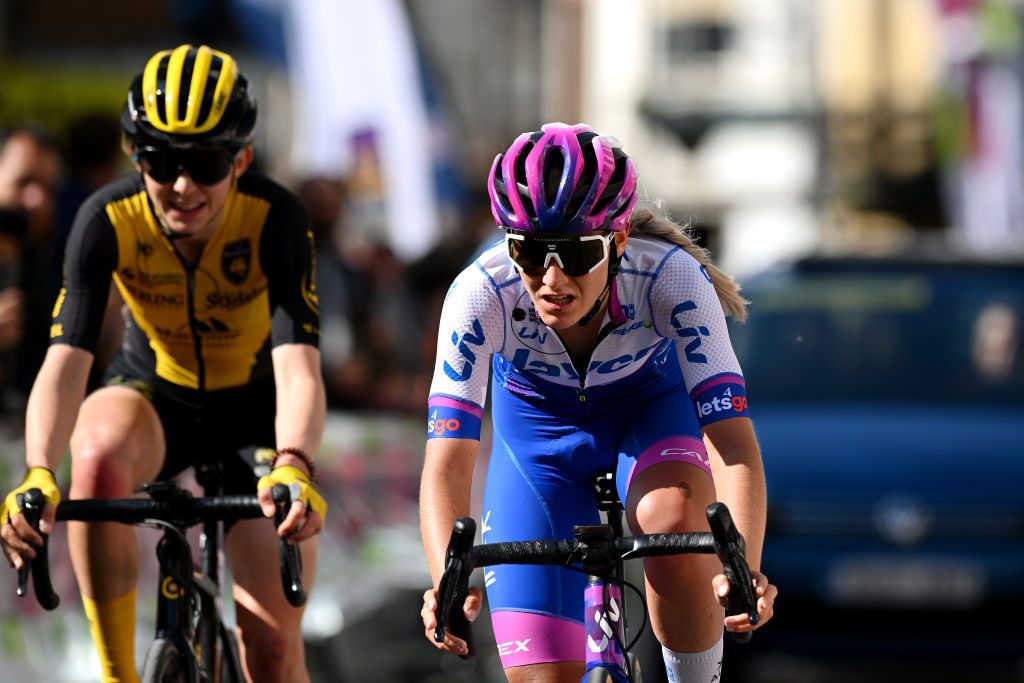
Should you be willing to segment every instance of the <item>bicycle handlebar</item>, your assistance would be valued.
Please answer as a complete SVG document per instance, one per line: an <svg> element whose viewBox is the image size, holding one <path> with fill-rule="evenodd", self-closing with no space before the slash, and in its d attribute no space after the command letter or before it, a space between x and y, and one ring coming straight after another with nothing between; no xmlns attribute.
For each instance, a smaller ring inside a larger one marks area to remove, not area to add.
<svg viewBox="0 0 1024 683"><path fill-rule="evenodd" d="M204 520L226 521L262 518L263 514L256 496L242 495L193 498L191 494L166 500L155 500L151 498L112 499L106 500L94 499L62 501L56 508L56 521L117 522L136 525L151 521L163 521L184 527L192 526ZM54 610L61 601L54 591L50 579L48 559L48 535L39 532L39 524L45 500L40 490L33 488L18 496L19 506L32 528L43 537L43 544L36 549L36 557L32 559L24 558L23 566L18 572L17 596L24 597L28 591L27 585L30 575L38 603L46 610ZM299 606L305 603L306 597L301 578L301 556L298 546L280 538L279 548L280 566L285 595L291 605ZM278 509L275 515L275 526L279 526L290 504L290 495L286 486L278 484L271 491Z"/></svg>
<svg viewBox="0 0 1024 683"><path fill-rule="evenodd" d="M462 659L471 658L475 652L471 625L465 618L462 607L468 592L469 577L476 568L500 564L557 565L579 562L585 566L610 566L618 560L689 553L718 555L731 586L726 613L730 615L746 613L752 625L758 622L755 596L745 556L745 542L733 523L728 509L723 503L715 502L708 506L706 512L712 532L700 532L642 535L614 539L600 550L578 539L522 541L472 545L476 527L473 518L463 517L456 520L446 554L445 570L438 587L437 625L434 632L435 642L443 642L446 630L467 642L468 652ZM750 641L751 632L732 632L735 642L745 643Z"/></svg>

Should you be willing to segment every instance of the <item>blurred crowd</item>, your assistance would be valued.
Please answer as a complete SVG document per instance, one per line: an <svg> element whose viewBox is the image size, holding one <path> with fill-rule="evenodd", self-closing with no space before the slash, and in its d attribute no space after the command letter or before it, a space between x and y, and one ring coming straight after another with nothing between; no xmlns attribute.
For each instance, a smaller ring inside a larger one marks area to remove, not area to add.
<svg viewBox="0 0 1024 683"><path fill-rule="evenodd" d="M358 170L349 177L309 177L289 183L307 207L317 242L317 274L321 308L323 369L330 407L352 411L369 410L417 414L424 409L432 370L441 302L451 280L468 262L478 246L475 227L486 226L490 216L477 214L452 231L454 243L443 242L413 263L399 260L375 226L381 208ZM61 136L37 125L17 125L0 130L0 415L19 416L48 346L50 314L60 288L64 248L78 208L93 191L122 174L136 172L120 149L120 127L117 119L103 113L78 117ZM123 322L118 294L111 286L111 306L93 375L96 379L118 345Z"/></svg>

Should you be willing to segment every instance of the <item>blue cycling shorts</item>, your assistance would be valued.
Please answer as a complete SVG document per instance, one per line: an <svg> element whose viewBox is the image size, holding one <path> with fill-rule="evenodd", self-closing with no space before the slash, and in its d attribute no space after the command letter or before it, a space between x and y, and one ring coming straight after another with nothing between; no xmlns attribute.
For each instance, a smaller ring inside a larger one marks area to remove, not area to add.
<svg viewBox="0 0 1024 683"><path fill-rule="evenodd" d="M572 537L574 525L600 523L593 485L598 473L615 472L620 500L625 501L632 475L665 460L687 462L712 475L693 405L677 368L655 383L649 383L632 393L611 391L587 399L585 412L572 405L570 412L553 406L566 406L564 402L513 393L497 382L492 383L493 444L483 502L482 543ZM584 614L585 574L558 567L524 566L499 566L486 568L485 585L499 651L504 668L544 662L583 660L585 647Z"/></svg>

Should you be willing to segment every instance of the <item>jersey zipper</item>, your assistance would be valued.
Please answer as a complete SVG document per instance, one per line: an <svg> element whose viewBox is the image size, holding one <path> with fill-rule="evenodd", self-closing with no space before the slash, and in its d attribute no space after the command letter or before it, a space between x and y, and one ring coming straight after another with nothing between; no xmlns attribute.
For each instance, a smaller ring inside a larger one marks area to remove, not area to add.
<svg viewBox="0 0 1024 683"><path fill-rule="evenodd" d="M198 389L205 392L205 364L202 352L202 341L200 332L195 315L195 306L194 302L195 290L195 275L194 270L185 267L186 273L188 293L187 303L189 322L190 327L193 335L195 352L197 364L197 375Z"/></svg>
<svg viewBox="0 0 1024 683"><path fill-rule="evenodd" d="M586 375L589 369L589 359L587 366L581 369L577 367L576 371L579 378L579 383L577 389L577 398L581 408L585 406L587 399L585 392ZM593 349L591 352L591 358L602 341L615 329L619 327L622 323L609 322L599 333ZM568 346L555 331L557 336L571 359L571 352Z"/></svg>
<svg viewBox="0 0 1024 683"><path fill-rule="evenodd" d="M189 267L185 260L175 247L171 244L172 251L178 259L185 271L187 288L187 311L190 329L192 333L197 366L197 382L199 391L205 391L205 364L202 352L202 340L195 313L195 269Z"/></svg>

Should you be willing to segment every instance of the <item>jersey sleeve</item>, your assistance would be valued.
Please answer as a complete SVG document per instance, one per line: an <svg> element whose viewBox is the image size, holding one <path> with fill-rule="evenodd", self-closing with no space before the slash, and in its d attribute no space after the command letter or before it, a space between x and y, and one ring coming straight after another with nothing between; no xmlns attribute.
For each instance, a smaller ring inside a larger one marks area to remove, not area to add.
<svg viewBox="0 0 1024 683"><path fill-rule="evenodd" d="M502 306L498 296L489 279L475 264L458 276L449 289L442 309L435 366L428 402L428 438L462 438L479 439L484 404L486 397L491 355L500 350L503 344Z"/></svg>
<svg viewBox="0 0 1024 683"><path fill-rule="evenodd" d="M66 244L62 287L53 308L50 335L51 344L58 343L66 344L92 352L96 350L109 297L112 273L117 268L118 252L116 233L105 210L106 201L95 195L82 205L77 214Z"/></svg>
<svg viewBox="0 0 1024 683"><path fill-rule="evenodd" d="M744 378L730 341L724 313L711 279L703 266L683 250L677 248L669 254L658 268L650 293L656 331L674 342L678 361L699 422L703 426L729 417L749 416Z"/></svg>
<svg viewBox="0 0 1024 683"><path fill-rule="evenodd" d="M288 343L300 343L318 347L320 334L319 307L315 271L315 242L306 211L298 200L281 187L273 198L271 210L267 217L260 243L260 257L263 270L267 275L272 319L271 326L271 342L274 347Z"/></svg>

